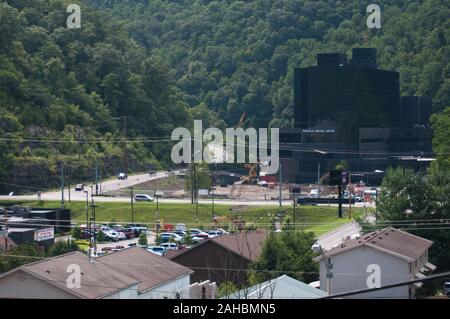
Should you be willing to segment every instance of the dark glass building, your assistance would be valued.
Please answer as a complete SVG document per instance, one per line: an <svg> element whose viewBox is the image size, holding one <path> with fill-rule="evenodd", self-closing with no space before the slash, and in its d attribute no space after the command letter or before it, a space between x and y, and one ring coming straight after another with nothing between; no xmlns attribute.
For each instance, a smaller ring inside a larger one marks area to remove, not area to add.
<svg viewBox="0 0 450 319"><path fill-rule="evenodd" d="M376 48L355 48L350 62L344 54L335 53L319 54L317 58L318 65L313 67L294 69L294 115L295 129L280 131L281 153L284 175L290 182L311 182L317 178L319 162L323 171L334 168L337 163L343 160L347 161L350 171L367 172L385 170L387 166L401 164L401 157L422 156L431 152L431 133L428 122L431 112L431 99L427 97L400 97L399 73L377 69Z"/></svg>

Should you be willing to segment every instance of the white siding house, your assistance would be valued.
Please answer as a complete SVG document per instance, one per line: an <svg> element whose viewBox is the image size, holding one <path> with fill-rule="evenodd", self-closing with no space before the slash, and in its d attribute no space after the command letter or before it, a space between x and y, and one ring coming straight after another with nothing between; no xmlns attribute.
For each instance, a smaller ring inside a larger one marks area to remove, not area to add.
<svg viewBox="0 0 450 319"><path fill-rule="evenodd" d="M424 273L435 270L435 266L428 262L428 249L433 242L390 227L385 229L365 235L360 238L342 243L341 245L324 252L324 259L321 255L315 259L320 262L320 288L331 295L358 290L384 286L424 277ZM361 294L350 295L343 298L399 298L403 299L414 298L415 290L420 284L415 285L408 285ZM326 263L331 265L332 278L328 280Z"/></svg>

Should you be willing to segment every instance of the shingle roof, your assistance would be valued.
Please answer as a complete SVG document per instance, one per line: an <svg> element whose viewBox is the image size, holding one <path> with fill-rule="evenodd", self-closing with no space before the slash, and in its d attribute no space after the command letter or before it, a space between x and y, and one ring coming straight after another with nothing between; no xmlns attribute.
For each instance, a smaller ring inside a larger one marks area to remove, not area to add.
<svg viewBox="0 0 450 319"><path fill-rule="evenodd" d="M198 249L207 243L213 243L221 246L228 250L249 260L254 261L261 253L263 244L268 235L267 230L258 230L254 231L247 231L225 235L204 241L201 243L188 249L168 251L164 256L166 258L172 260L181 255L189 252L194 249Z"/></svg>
<svg viewBox="0 0 450 319"><path fill-rule="evenodd" d="M80 252L70 253L25 265L19 268L26 272L61 288L81 298L99 298L139 283L136 279L119 272L105 264L96 261L90 262L87 256ZM72 264L78 265L81 270L81 284L80 288L72 289L67 288L66 281L70 273L67 272L67 267Z"/></svg>
<svg viewBox="0 0 450 319"><path fill-rule="evenodd" d="M336 255L342 252L361 246L365 246L384 251L385 252L409 261L413 261L419 258L434 243L431 241L391 227L389 227L382 230L366 234L357 239L347 241L336 247L324 253L326 257ZM321 256L316 259L320 260Z"/></svg>
<svg viewBox="0 0 450 319"><path fill-rule="evenodd" d="M149 252L142 248L134 247L98 257L97 261L104 263L121 273L129 276L140 282L139 287L139 291L142 292L184 275L192 273L192 270L170 260Z"/></svg>
<svg viewBox="0 0 450 319"><path fill-rule="evenodd" d="M2 275L0 278L18 270L22 270L47 282L65 290L72 294L82 298L99 298L138 284L139 293L154 287L175 279L183 275L188 275L194 271L147 251L143 248L133 247L96 258L91 262L86 255L80 252L73 252L55 257L39 261L19 267L12 271ZM67 288L66 281L70 273L67 272L67 267L72 264L80 266L81 272L81 287L76 289L71 289Z"/></svg>
<svg viewBox="0 0 450 319"><path fill-rule="evenodd" d="M248 232L245 231L240 233L230 234L218 237L212 239L213 242L222 246L252 261L254 261L261 253L263 244L269 233L265 230L257 230Z"/></svg>
<svg viewBox="0 0 450 319"><path fill-rule="evenodd" d="M309 285L285 275L279 277L251 287L250 288L241 290L226 297L223 299L313 299L327 296L326 292L310 286Z"/></svg>

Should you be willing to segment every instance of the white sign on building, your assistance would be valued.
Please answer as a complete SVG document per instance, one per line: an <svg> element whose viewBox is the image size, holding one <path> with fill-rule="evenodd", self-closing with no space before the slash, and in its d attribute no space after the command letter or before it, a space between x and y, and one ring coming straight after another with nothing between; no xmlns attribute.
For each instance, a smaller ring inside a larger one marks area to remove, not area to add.
<svg viewBox="0 0 450 319"><path fill-rule="evenodd" d="M52 239L54 238L54 229L52 226L51 228L39 229L35 231L35 241L42 241Z"/></svg>

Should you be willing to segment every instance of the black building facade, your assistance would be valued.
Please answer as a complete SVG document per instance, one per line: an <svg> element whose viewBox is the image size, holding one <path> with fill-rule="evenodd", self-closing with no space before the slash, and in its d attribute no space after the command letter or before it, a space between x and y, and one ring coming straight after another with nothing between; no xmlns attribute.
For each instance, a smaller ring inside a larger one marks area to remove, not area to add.
<svg viewBox="0 0 450 319"><path fill-rule="evenodd" d="M317 179L319 164L323 171L333 169L336 164L344 160L348 163L350 172L370 172L384 170L393 165L411 165L411 157L431 156L431 132L428 121L431 114L431 99L427 97L400 97L399 80L399 73L377 69L376 49L370 48L353 49L353 55L350 62L344 54L331 53L317 55L318 66L294 69L294 115L295 129L280 130L281 149L280 154L285 179L291 182L311 182ZM424 166L422 161L412 166Z"/></svg>

